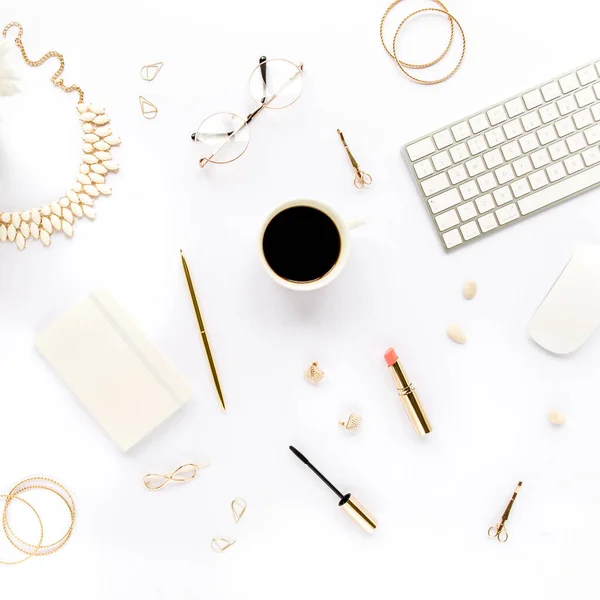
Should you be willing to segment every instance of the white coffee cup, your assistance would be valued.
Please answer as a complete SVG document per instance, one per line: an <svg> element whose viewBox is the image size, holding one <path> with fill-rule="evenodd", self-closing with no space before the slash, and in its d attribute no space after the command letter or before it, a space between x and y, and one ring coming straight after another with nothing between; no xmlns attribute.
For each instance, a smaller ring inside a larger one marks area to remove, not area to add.
<svg viewBox="0 0 600 600"><path fill-rule="evenodd" d="M275 208L266 218L260 230L258 241L258 249L261 262L272 279L281 285L289 289L303 291L309 291L321 288L332 282L340 273L348 260L351 242L350 231L366 222L366 218L358 218L347 221L333 208L320 201L309 199L299 199L286 202ZM268 263L263 250L263 240L266 229L275 216L289 208L302 206L311 207L321 211L331 219L338 231L340 238L340 251L337 261L331 270L318 280L306 282L298 282L287 280L276 273Z"/></svg>

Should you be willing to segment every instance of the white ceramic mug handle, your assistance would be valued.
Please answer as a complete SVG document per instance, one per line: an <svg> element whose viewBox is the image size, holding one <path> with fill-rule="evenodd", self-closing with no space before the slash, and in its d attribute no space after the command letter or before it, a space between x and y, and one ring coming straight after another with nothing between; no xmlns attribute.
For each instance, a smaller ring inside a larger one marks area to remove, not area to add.
<svg viewBox="0 0 600 600"><path fill-rule="evenodd" d="M357 218L351 219L348 223L348 227L349 229L353 229L363 225L368 221L365 217L359 217Z"/></svg>

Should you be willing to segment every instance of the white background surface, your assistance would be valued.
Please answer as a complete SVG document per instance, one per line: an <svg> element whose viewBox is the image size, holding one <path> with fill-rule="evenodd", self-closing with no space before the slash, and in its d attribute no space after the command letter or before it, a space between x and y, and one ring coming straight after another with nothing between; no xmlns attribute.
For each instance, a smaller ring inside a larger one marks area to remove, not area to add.
<svg viewBox="0 0 600 600"><path fill-rule="evenodd" d="M72 241L57 235L50 250L32 243L24 254L7 244L0 248L0 404L0 486L5 492L23 478L39 473L61 480L74 495L79 510L74 536L58 554L1 570L3 597L223 599L387 596L397 598L537 598L590 597L597 568L596 520L600 497L598 476L598 336L567 360L550 357L528 339L526 324L578 243L600 241L597 190L451 255L444 254L398 152L403 143L598 56L597 23L600 9L585 0L485 3L451 0L450 6L467 32L468 50L463 67L449 82L433 88L417 86L404 78L380 46L377 25L388 2L306 1L92 3L3 1L2 22L18 19L25 25L25 42L33 58L54 47L66 55L65 79L82 85L89 101L105 105L123 145L114 153L122 168L111 180L114 196L98 201L98 221L79 223ZM34 350L34 336L72 303L99 286L107 288L190 383L194 397L182 411L126 456L122 455ZM74 95L66 96L47 83L53 68L28 69L12 54L23 80L20 98L0 101L0 189L3 209L23 208L57 199L76 173L80 142ZM301 196L327 201L348 217L366 214L370 224L353 234L355 244L345 273L327 289L306 295L281 290L262 272L254 248L262 217L277 204ZM262 53L305 63L305 93L293 108L262 114L252 124L251 148L236 164L199 170L189 134L207 114L220 110L251 111L244 83ZM429 413L435 431L419 440L404 415L381 355L394 344ZM227 415L219 411L179 263L178 248L184 247L193 270L229 406ZM335 497L286 448L294 443L342 489L352 492L379 519L379 530L367 537L337 509ZM448 26L440 18L412 23L402 50L415 61L442 50ZM139 483L143 473L168 471L185 462L212 460L196 481L151 495ZM510 541L503 546L487 539L486 530L500 515L518 479L525 482L509 523ZM358 193L335 129L341 127L360 162L374 176L373 188ZM335 422L354 408L364 415L364 428L355 438L346 437ZM328 377L315 389L301 378L306 365L317 358ZM460 323L470 338L465 347L454 346L444 334L450 322ZM161 59L166 67L152 84L140 80L139 67ZM209 549L213 535L235 536L238 544L221 556ZM249 501L246 517L234 526L228 503L238 495ZM137 104L140 93L160 107L156 121L143 120ZM554 407L568 414L566 428L551 428L546 415ZM471 303L461 298L461 284L476 278L480 292ZM394 19L423 4L405 0Z"/></svg>

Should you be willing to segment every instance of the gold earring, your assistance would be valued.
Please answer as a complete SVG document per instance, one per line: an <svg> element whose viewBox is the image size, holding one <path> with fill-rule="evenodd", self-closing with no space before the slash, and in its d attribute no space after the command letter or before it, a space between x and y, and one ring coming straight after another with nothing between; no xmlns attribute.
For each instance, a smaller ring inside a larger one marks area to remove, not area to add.
<svg viewBox="0 0 600 600"><path fill-rule="evenodd" d="M156 106L142 96L139 96L140 107L142 112L142 114L145 118L150 120L155 118L157 116L158 110Z"/></svg>
<svg viewBox="0 0 600 600"><path fill-rule="evenodd" d="M359 414L351 413L345 421L339 421L338 424L346 430L349 431L353 431L357 430L360 426L362 422L362 418Z"/></svg>
<svg viewBox="0 0 600 600"><path fill-rule="evenodd" d="M164 64L163 62L152 63L154 64L145 65L141 70L141 77L146 81L153 81L156 77L162 68Z"/></svg>
<svg viewBox="0 0 600 600"><path fill-rule="evenodd" d="M318 364L315 360L304 373L304 378L310 383L317 385L322 381L326 374L318 366Z"/></svg>

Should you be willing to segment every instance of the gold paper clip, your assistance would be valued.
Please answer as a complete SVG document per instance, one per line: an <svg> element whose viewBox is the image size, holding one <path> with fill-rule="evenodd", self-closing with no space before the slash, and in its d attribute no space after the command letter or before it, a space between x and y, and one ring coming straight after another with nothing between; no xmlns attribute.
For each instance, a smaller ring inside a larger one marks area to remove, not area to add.
<svg viewBox="0 0 600 600"><path fill-rule="evenodd" d="M496 537L498 541L503 543L507 541L508 535L505 524L509 517L513 505L516 499L518 493L523 483L519 482L501 518L500 522L492 526L488 530L488 536L491 538Z"/></svg>
<svg viewBox="0 0 600 600"><path fill-rule="evenodd" d="M337 132L341 140L348 155L351 164L355 171L356 175L354 180L354 184L357 189L361 189L372 184L372 177L367 173L361 170L357 162L348 147L343 134L340 129L337 129Z"/></svg>
<svg viewBox="0 0 600 600"><path fill-rule="evenodd" d="M169 474L148 474L143 477L142 480L143 485L150 491L157 491L161 489L171 482L178 483L185 483L191 481L197 476L199 469L209 466L209 462L198 464L191 463L183 465L179 467Z"/></svg>

